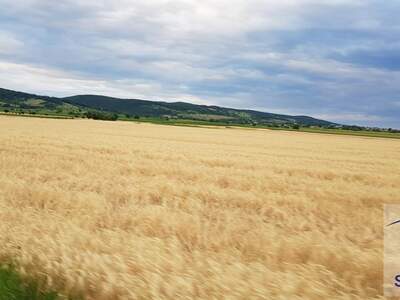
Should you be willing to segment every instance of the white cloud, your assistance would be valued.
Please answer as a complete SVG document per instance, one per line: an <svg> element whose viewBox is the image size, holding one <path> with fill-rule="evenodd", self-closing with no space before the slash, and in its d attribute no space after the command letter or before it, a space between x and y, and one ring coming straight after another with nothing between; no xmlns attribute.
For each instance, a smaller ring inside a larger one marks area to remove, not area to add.
<svg viewBox="0 0 400 300"><path fill-rule="evenodd" d="M367 3L363 1L347 0L328 0L324 1L318 0L218 0L177 0L173 1L163 0L112 0L85 1L71 0L61 2L49 0L0 0L0 4L12 14L28 13L27 20L39 24L63 27L67 25L79 29L83 27L87 30L96 32L119 29L128 29L123 34L129 35L129 31L134 31L143 29L158 32L173 34L180 36L196 33L209 35L211 30L213 35L235 35L255 30L298 29L309 26L315 21L314 17L318 16L325 11L359 9L367 7ZM343 28L344 24L340 24L340 19L348 16L349 14L342 16L336 16L334 22L326 22L331 26ZM357 19L350 23L345 24L346 27L362 22Z"/></svg>
<svg viewBox="0 0 400 300"><path fill-rule="evenodd" d="M100 80L88 79L78 74L69 73L61 70L44 68L37 66L18 64L0 61L0 80L2 87L15 90L45 95L64 97L79 94L98 94L131 99L135 98L153 100L160 100L189 101L194 103L203 104L210 103L205 100L187 93L185 86L180 86L176 89L167 90L158 82L147 81L143 80L139 81L129 80Z"/></svg>
<svg viewBox="0 0 400 300"><path fill-rule="evenodd" d="M0 54L5 54L10 55L14 54L19 51L20 51L23 46L23 42L19 40L12 34L8 32L1 30L0 31Z"/></svg>

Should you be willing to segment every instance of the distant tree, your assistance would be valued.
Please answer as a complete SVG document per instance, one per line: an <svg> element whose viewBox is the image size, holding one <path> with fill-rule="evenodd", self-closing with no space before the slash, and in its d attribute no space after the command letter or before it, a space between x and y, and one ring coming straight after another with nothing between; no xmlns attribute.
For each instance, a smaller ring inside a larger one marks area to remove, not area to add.
<svg viewBox="0 0 400 300"><path fill-rule="evenodd" d="M135 115L134 118L135 119L140 119L140 116L139 115Z"/></svg>
<svg viewBox="0 0 400 300"><path fill-rule="evenodd" d="M90 119L101 120L115 121L118 119L118 115L114 113L103 112L99 111L88 111L85 115L86 117Z"/></svg>
<svg viewBox="0 0 400 300"><path fill-rule="evenodd" d="M299 124L293 124L292 128L296 130L300 129L300 128Z"/></svg>
<svg viewBox="0 0 400 300"><path fill-rule="evenodd" d="M345 130L360 131L364 128L359 126L353 125L345 125L341 127L343 128L341 129Z"/></svg>

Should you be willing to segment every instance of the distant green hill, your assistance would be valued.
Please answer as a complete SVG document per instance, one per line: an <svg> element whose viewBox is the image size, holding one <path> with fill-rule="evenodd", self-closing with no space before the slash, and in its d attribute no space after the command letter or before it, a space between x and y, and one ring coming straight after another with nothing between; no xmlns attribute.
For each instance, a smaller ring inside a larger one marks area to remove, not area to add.
<svg viewBox="0 0 400 300"><path fill-rule="evenodd" d="M135 99L124 99L93 95L80 95L69 97L61 98L42 96L9 90L0 88L0 109L4 110L25 111L41 113L53 113L79 116L92 110L121 114L139 117L170 118L199 120L238 124L295 124L302 126L331 126L336 124L306 116L293 116L269 113L251 110L235 109L216 106L199 105L182 102L172 102L151 101Z"/></svg>

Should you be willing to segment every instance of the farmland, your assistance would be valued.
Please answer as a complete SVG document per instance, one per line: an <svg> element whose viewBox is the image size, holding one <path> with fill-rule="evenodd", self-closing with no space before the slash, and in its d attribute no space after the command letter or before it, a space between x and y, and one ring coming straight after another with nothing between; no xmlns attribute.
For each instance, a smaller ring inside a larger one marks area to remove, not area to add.
<svg viewBox="0 0 400 300"><path fill-rule="evenodd" d="M400 203L400 140L245 128L204 128L165 126L143 123L82 120L62 120L0 116L0 264L13 263L22 277L43 282L43 287L74 298L97 299L271 299L382 299L382 204L387 203Z"/></svg>

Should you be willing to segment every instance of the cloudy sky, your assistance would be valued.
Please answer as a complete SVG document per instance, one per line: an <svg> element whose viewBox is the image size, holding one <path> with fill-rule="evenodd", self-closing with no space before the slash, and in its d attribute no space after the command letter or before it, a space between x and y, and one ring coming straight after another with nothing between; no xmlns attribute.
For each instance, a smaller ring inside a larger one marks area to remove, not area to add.
<svg viewBox="0 0 400 300"><path fill-rule="evenodd" d="M0 87L46 95L65 96L76 94L102 94L119 97L171 101L184 101L299 115L308 115L349 124L371 125L400 128L400 0L84 0L0 0Z"/></svg>

